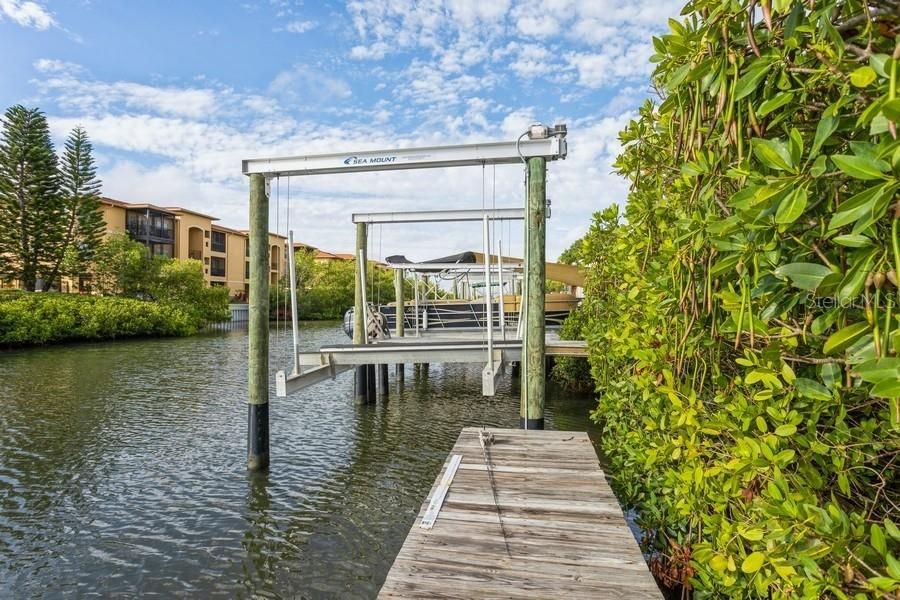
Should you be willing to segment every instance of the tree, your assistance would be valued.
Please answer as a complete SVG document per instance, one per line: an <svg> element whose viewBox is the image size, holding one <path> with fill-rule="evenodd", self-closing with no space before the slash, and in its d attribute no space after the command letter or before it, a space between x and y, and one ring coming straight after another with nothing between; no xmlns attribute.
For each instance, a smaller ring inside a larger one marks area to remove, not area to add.
<svg viewBox="0 0 900 600"><path fill-rule="evenodd" d="M181 306L193 316L197 323L204 324L227 321L230 317L228 288L222 287L209 287L205 281L202 262L195 260L176 260L162 258L158 274L150 287L151 294L157 301Z"/></svg>
<svg viewBox="0 0 900 600"><path fill-rule="evenodd" d="M108 237L95 252L93 264L94 285L97 292L105 295L150 296L153 291L153 283L157 276L161 265L160 259L151 257L146 247L125 234L117 234Z"/></svg>
<svg viewBox="0 0 900 600"><path fill-rule="evenodd" d="M0 277L10 280L19 280L27 290L34 290L39 279L47 279L50 273L49 267L55 264L60 251L62 239L62 212L56 156L53 149L46 118L40 110L16 105L7 110L2 120L2 135L0 139Z"/></svg>
<svg viewBox="0 0 900 600"><path fill-rule="evenodd" d="M92 146L84 129L79 126L71 132L65 144L65 149L59 171L60 177L60 188L64 229L60 246L45 286L49 286L61 272L75 278L85 272L101 242L105 228L105 224L99 202L101 181L96 177L96 169L92 155Z"/></svg>

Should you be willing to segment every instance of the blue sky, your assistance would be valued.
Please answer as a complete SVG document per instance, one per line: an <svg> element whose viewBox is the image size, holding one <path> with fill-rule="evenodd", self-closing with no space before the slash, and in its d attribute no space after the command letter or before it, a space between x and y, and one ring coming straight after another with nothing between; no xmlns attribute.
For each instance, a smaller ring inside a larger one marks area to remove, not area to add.
<svg viewBox="0 0 900 600"><path fill-rule="evenodd" d="M550 166L548 193L553 201L547 253L554 258L587 229L592 212L625 198L626 184L611 173L618 132L651 90L651 36L665 31L667 18L677 15L681 3L668 0L540 0L354 0L349 2L225 1L0 0L0 105L39 106L47 113L58 145L73 126L83 124L94 143L104 194L127 201L183 206L221 216L223 225L246 226L246 182L240 174L241 158L513 139L533 121L568 123L570 158ZM354 244L350 213L358 211L522 206L522 168L515 166L295 178L280 183L279 213L270 219L283 232L289 218L296 238L332 251L346 251ZM481 246L478 227L424 225L373 232L373 255L404 253L417 260ZM521 253L521 232L518 226L503 233L505 253Z"/></svg>

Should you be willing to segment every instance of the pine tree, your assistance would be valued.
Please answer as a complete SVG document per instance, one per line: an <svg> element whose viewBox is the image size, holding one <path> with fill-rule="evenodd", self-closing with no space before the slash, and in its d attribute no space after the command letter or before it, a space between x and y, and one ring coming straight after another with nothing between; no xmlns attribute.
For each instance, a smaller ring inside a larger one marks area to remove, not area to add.
<svg viewBox="0 0 900 600"><path fill-rule="evenodd" d="M47 279L49 265L53 264L61 246L63 214L61 208L57 163L45 115L39 110L16 105L7 110L2 120L2 134L0 138L0 277L10 280L19 280L27 290L34 290L39 279Z"/></svg>
<svg viewBox="0 0 900 600"><path fill-rule="evenodd" d="M64 219L63 239L51 271L50 280L54 282L61 272L73 277L77 277L86 271L102 239L105 228L105 224L99 202L101 182L96 176L96 170L92 154L92 146L84 129L78 126L70 134L66 142L59 171L60 181L60 189Z"/></svg>

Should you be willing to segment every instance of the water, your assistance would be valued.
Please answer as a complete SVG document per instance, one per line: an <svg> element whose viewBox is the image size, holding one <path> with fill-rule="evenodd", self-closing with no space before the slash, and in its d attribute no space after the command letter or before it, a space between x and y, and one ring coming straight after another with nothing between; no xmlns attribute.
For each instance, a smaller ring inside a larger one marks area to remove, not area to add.
<svg viewBox="0 0 900 600"><path fill-rule="evenodd" d="M0 598L77 596L363 598L374 597L462 426L518 427L518 384L503 376L497 397L482 398L480 365L432 365L427 374L416 374L409 365L402 385L391 375L390 399L372 406L353 406L351 372L286 399L273 398L270 406L272 465L267 476L246 473L246 330L239 329L189 338L128 341L0 352ZM595 401L550 389L546 416L548 428L595 431L586 416ZM306 349L346 340L337 323L304 324L301 335ZM272 371L288 366L289 333L273 334Z"/></svg>

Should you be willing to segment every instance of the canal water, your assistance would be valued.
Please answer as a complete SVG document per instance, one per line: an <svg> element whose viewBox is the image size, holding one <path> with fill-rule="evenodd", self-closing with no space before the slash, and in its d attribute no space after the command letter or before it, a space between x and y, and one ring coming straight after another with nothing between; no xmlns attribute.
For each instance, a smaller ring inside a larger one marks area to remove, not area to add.
<svg viewBox="0 0 900 600"><path fill-rule="evenodd" d="M268 475L251 476L245 471L247 330L238 329L185 338L61 346L0 353L0 598L77 596L355 598L374 597L462 426L518 427L518 383L503 376L496 398L480 396L480 366L434 365L426 372L407 367L403 384L392 375L389 400L358 408L352 401L352 372L284 399L271 398L272 464ZM549 388L547 428L596 432L587 416L594 400ZM301 332L304 349L347 340L337 323L304 323ZM289 332L273 332L271 371L289 366Z"/></svg>

